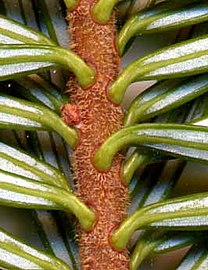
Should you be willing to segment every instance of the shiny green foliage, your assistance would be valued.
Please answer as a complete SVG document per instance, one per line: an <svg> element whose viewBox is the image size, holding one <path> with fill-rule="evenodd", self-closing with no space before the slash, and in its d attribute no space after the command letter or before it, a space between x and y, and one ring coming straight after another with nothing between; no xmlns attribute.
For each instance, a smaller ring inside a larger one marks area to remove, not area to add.
<svg viewBox="0 0 208 270"><path fill-rule="evenodd" d="M133 125L133 124L144 121L161 114L174 109L192 100L208 91L208 78L207 73L199 76L195 76L188 79L168 80L157 84L150 88L146 91L136 97L134 101L132 102L124 121L124 125L127 126Z"/></svg>
<svg viewBox="0 0 208 270"><path fill-rule="evenodd" d="M148 256L153 255L170 252L185 247L192 245L196 243L201 242L206 238L206 233L198 232L188 232L172 231L174 232L168 231L162 231L164 230L159 231L155 230L156 231L149 231L141 235L131 257L130 270L137 270L142 261Z"/></svg>
<svg viewBox="0 0 208 270"><path fill-rule="evenodd" d="M153 33L157 33L165 31L183 27L196 24L208 20L208 4L205 2L201 2L195 1L192 5L183 6L187 3L181 2L172 3L168 5L163 3L151 9L146 10L138 13L131 17L125 24L119 34L118 39L118 47L121 54L122 54L124 50L126 45L132 37L136 36L140 36L143 34Z"/></svg>
<svg viewBox="0 0 208 270"><path fill-rule="evenodd" d="M62 261L57 258L26 244L18 239L12 235L6 232L2 229L0 229L0 265L9 269L19 269L23 270L27 269L30 270L34 269L41 270L70 270L70 268Z"/></svg>
<svg viewBox="0 0 208 270"><path fill-rule="evenodd" d="M100 23L107 23L110 19L112 11L114 7L117 3L121 1L122 0L99 0L95 5L93 8L93 12L92 12L94 19Z"/></svg>
<svg viewBox="0 0 208 270"><path fill-rule="evenodd" d="M34 30L12 20L1 16L0 19L0 27L1 31L0 40L0 61L1 70L0 75L0 80L5 80L11 78L15 78L15 76L29 74L50 68L53 66L60 65L74 72L77 76L78 80L83 87L86 87L94 81L94 73L92 69L86 65L83 60L72 52L56 46L54 42L42 34ZM8 43L8 47L4 45ZM28 46L24 46L24 44L28 44Z"/></svg>
<svg viewBox="0 0 208 270"><path fill-rule="evenodd" d="M93 82L94 78L94 73L92 69L86 65L84 61L81 58L70 51L65 49L53 46L41 45L15 45L0 45L0 81L4 80L11 79L21 76L38 72L49 69L55 66L60 65L74 72L76 75L80 84L84 87L88 86Z"/></svg>
<svg viewBox="0 0 208 270"><path fill-rule="evenodd" d="M130 270L138 270L143 260L161 253L165 253L185 247L192 246L177 268L179 270L206 269L208 260L206 242L208 206L207 201L208 195L205 189L195 194L177 194L173 189L180 181L188 160L208 163L208 153L207 68L208 37L206 24L199 24L208 20L208 8L207 1L188 0L160 1L145 0L139 1L100 0L96 2L91 11L94 20L102 24L109 21L113 8L117 4L118 27L117 49L122 55L137 36L142 43L142 36L152 33L165 36L167 31L177 29L180 34L168 46L129 63L111 85L107 94L110 100L117 104L121 102L128 86L133 82L154 79L160 81L135 98L125 113L124 127L109 137L95 152L92 161L100 171L108 171L117 152L123 149L130 150L132 154L127 157L121 171L121 177L124 183L128 185L131 199L128 216L112 233L110 240L115 249L121 250L128 246L130 253ZM78 142L78 134L74 128L68 127L60 117L61 106L68 101L67 95L63 94L69 76L60 67L75 74L80 85L85 89L93 83L96 75L91 67L82 59L67 48L69 42L66 31L65 8L75 9L78 1L37 0L33 1L1 0L0 5L3 15L0 16L0 78L1 82L0 109L0 204L12 207L31 209L30 214L36 225L45 251L30 246L0 228L0 267L11 269L80 269L76 239L75 222L76 218L84 230L90 230L96 220L95 213L74 194L75 184L72 180L69 157L71 153L70 146L75 147ZM131 237L136 230L144 230L139 236Z"/></svg>
<svg viewBox="0 0 208 270"><path fill-rule="evenodd" d="M17 22L6 17L1 15L0 18L0 29L1 33L0 38L0 44L36 44L49 45L54 46L55 44L52 40L48 38L44 35Z"/></svg>
<svg viewBox="0 0 208 270"><path fill-rule="evenodd" d="M45 163L30 155L20 150L10 146L0 141L0 170L3 171L20 176L26 177L36 181L64 188L64 189L69 190L69 187L66 179L60 171L46 163Z"/></svg>
<svg viewBox="0 0 208 270"><path fill-rule="evenodd" d="M208 252L206 242L206 237L203 242L199 245L194 245L188 253L177 269L178 270L188 270L190 269L195 270L206 269L207 265L208 257Z"/></svg>
<svg viewBox="0 0 208 270"><path fill-rule="evenodd" d="M77 5L78 1L79 0L64 0L64 1L66 5L66 7L70 9L71 8L73 8Z"/></svg>
<svg viewBox="0 0 208 270"><path fill-rule="evenodd" d="M143 145L154 149L158 149L167 153L182 157L188 159L196 160L207 163L208 161L208 129L205 127L197 127L192 125L172 124L156 124L145 124L135 125L130 127L124 128L110 136L96 152L93 158L94 165L99 169L105 171L109 170L111 166L112 161L115 154L122 149L130 145Z"/></svg>
<svg viewBox="0 0 208 270"><path fill-rule="evenodd" d="M144 207L136 211L125 220L118 229L116 229L111 238L111 242L115 249L121 250L125 248L128 242L130 237L134 231L140 229L144 227L157 228L161 228L181 230L207 230L208 226L207 213L208 215L208 207L207 200L208 192L196 194L167 200Z"/></svg>
<svg viewBox="0 0 208 270"><path fill-rule="evenodd" d="M130 180L132 179L133 175L137 168L144 166L149 163L154 162L155 162L159 159L158 155L153 155L155 154L151 152L147 154L143 154L140 149L137 148L129 157L125 162L122 169L122 180L127 184L129 184Z"/></svg>
<svg viewBox="0 0 208 270"><path fill-rule="evenodd" d="M182 42L178 44L170 46L166 48L153 53L140 59L134 61L128 65L121 73L112 85L109 90L108 95L110 99L113 103L119 104L122 100L125 92L128 86L132 83L136 81L157 79L158 80L176 78L180 77L184 77L192 75L206 72L208 68L207 61L207 52L208 36L206 35L199 38L192 39L188 41Z"/></svg>
<svg viewBox="0 0 208 270"><path fill-rule="evenodd" d="M61 92L60 91L54 84L47 81L43 78L37 75L30 75L30 76L23 78L11 81L9 84L12 89L12 91L16 92L18 96L23 97L29 100L30 101L39 103L46 106L52 110L56 111L60 115L60 111L63 104L67 103L67 96Z"/></svg>
<svg viewBox="0 0 208 270"><path fill-rule="evenodd" d="M34 209L41 209L64 210L67 212L75 214L79 220L83 229L90 230L95 220L95 214L70 191L50 184L42 183L26 177L12 173L9 173L4 171L0 171L0 203L4 205L23 208Z"/></svg>
<svg viewBox="0 0 208 270"><path fill-rule="evenodd" d="M45 107L35 103L30 102L20 99L11 97L11 96L0 94L0 128L8 128L28 130L45 129L54 130L58 132L71 146L75 146L77 142L78 138L76 131L65 124L60 117L51 110Z"/></svg>

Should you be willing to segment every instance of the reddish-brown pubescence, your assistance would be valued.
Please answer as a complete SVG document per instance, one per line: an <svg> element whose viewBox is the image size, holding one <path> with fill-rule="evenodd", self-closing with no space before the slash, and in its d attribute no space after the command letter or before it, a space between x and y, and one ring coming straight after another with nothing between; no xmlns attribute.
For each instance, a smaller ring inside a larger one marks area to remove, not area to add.
<svg viewBox="0 0 208 270"><path fill-rule="evenodd" d="M82 270L129 270L129 259L127 250L120 252L114 250L109 243L109 235L112 229L119 224L125 218L128 201L128 190L123 184L120 178L120 171L123 158L123 154L118 154L114 160L111 169L107 172L99 172L92 164L91 159L95 151L105 141L107 137L121 128L122 124L123 114L121 108L111 103L108 99L106 93L110 83L114 81L120 69L120 60L115 45L116 30L115 26L114 15L108 23L104 25L96 23L91 16L90 10L96 2L95 0L80 0L79 4L76 9L68 13L70 27L69 29L73 43L71 48L87 62L96 69L96 82L90 87L86 89L82 89L78 84L74 76L71 76L68 85L71 102L72 107L67 105L64 118L71 123L75 123L75 127L79 130L80 139L79 144L74 152L73 158L74 178L77 184L78 194L84 202L89 203L91 207L95 206L95 211L97 214L97 222L91 232L79 231L79 245L82 268ZM74 108L78 108L80 117L78 117ZM77 118L81 121L77 124Z"/></svg>

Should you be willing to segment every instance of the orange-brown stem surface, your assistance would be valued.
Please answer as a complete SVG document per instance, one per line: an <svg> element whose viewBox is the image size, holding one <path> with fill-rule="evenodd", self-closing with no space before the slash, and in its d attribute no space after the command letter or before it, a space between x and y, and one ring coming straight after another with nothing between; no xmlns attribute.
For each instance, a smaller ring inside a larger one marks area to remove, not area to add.
<svg viewBox="0 0 208 270"><path fill-rule="evenodd" d="M120 153L114 160L113 166L110 171L106 173L99 172L92 165L91 160L94 152L105 140L109 135L121 128L123 115L120 107L116 106L109 101L106 95L107 88L117 75L119 70L120 59L115 47L115 40L116 34L114 14L108 24L103 25L99 24L94 21L91 15L91 8L95 4L96 0L80 0L79 4L73 11L68 12L69 28L73 43L71 48L89 64L94 67L96 74L96 80L95 84L87 89L82 89L77 83L76 79L72 76L69 82L69 88L72 106L65 106L62 112L64 117L68 117L69 122L73 123L72 115L78 115L79 122L75 124L80 134L80 142L75 151L73 157L74 177L77 182L78 194L86 203L94 209L97 215L97 222L91 232L85 232L80 230L79 235L80 253L82 268L84 270L125 270L129 269L129 261L127 249L120 253L113 250L109 242L109 236L111 232L125 217L128 200L128 193L127 188L123 186L120 177L120 168L123 157Z"/></svg>

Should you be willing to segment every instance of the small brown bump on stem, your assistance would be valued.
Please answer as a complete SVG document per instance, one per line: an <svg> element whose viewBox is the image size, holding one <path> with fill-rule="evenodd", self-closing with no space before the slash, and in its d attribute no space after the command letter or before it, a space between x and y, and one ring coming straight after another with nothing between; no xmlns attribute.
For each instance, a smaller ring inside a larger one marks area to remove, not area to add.
<svg viewBox="0 0 208 270"><path fill-rule="evenodd" d="M64 104L61 109L61 114L64 121L64 122L70 126L74 125L78 125L80 123L81 119L80 112L78 108L78 106L68 103L69 104Z"/></svg>

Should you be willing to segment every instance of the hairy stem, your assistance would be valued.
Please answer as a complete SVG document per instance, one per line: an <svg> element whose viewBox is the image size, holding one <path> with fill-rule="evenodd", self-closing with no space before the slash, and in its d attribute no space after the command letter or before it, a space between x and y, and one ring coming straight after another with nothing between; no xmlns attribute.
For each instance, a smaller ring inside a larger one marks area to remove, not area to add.
<svg viewBox="0 0 208 270"><path fill-rule="evenodd" d="M71 77L68 85L70 94L71 102L71 106L66 106L61 114L68 118L64 120L69 121L76 126L79 132L80 138L80 142L75 151L73 157L74 177L77 182L78 192L83 201L94 209L97 217L97 222L92 231L86 232L80 229L79 234L79 240L81 261L83 270L119 270L125 270L129 269L129 261L127 249L121 252L114 251L110 245L109 238L112 230L123 220L126 215L126 209L128 201L128 193L127 188L123 186L120 177L120 170L123 157L121 154L117 155L109 172L100 172L92 165L92 158L93 154L109 135L121 128L123 116L121 108L111 103L105 95L110 83L115 79L119 70L120 59L115 47L115 42L116 32L114 15L112 15L110 21L105 24L100 24L93 20L91 10L96 1L94 0L80 0L78 6L72 11L68 12L68 19L70 22L70 26L69 30L73 41L72 49L85 60L87 64L91 65L94 69L96 73L96 80L93 86L85 89L78 85L75 77Z"/></svg>

